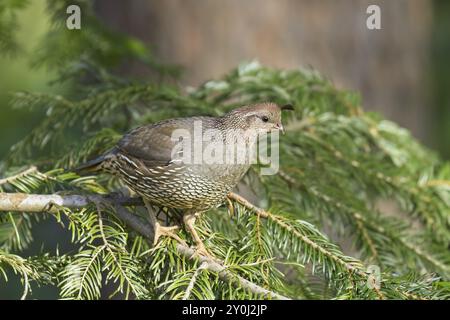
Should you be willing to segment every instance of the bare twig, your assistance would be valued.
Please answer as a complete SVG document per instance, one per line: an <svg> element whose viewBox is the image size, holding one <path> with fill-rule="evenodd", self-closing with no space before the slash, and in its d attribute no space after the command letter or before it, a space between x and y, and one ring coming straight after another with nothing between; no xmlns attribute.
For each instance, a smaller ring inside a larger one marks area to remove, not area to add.
<svg viewBox="0 0 450 320"><path fill-rule="evenodd" d="M9 211L36 212L57 212L57 206L60 206L70 208L81 208L85 207L91 203L108 203L120 205L138 205L142 204L142 200L138 198L130 198L117 195L59 195L55 194L49 195L29 194L21 193L0 193L0 211L8 212Z"/></svg>

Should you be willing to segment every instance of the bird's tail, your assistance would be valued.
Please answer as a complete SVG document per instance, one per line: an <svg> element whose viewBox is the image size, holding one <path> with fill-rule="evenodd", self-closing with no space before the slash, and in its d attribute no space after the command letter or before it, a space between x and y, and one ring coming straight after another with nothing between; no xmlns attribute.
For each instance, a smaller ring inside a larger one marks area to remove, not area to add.
<svg viewBox="0 0 450 320"><path fill-rule="evenodd" d="M69 170L78 174L83 174L96 172L100 170L101 170L101 165L105 159L104 155L97 158L89 161L77 167Z"/></svg>
<svg viewBox="0 0 450 320"><path fill-rule="evenodd" d="M113 149L105 154L87 162L75 168L69 170L78 174L85 174L97 172L105 168L104 167L105 162L111 158L115 153L116 149Z"/></svg>

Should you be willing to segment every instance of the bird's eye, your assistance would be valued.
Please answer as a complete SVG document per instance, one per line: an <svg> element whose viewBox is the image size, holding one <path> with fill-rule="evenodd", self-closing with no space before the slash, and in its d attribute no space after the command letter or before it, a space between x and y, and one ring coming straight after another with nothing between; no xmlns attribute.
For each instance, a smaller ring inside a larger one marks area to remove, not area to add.
<svg viewBox="0 0 450 320"><path fill-rule="evenodd" d="M263 122L268 122L269 120L270 119L266 116L262 116L261 118Z"/></svg>

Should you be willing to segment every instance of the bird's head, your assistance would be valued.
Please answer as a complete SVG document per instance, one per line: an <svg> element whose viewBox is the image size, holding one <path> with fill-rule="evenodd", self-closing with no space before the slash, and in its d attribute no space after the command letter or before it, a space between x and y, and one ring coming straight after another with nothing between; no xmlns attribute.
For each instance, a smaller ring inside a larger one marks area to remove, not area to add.
<svg viewBox="0 0 450 320"><path fill-rule="evenodd" d="M273 131L280 131L284 133L284 129L281 120L281 112L284 110L295 110L291 104L280 106L274 103L261 103L248 106L246 106L236 109L224 116L244 129L251 129L259 131L257 132L267 133Z"/></svg>

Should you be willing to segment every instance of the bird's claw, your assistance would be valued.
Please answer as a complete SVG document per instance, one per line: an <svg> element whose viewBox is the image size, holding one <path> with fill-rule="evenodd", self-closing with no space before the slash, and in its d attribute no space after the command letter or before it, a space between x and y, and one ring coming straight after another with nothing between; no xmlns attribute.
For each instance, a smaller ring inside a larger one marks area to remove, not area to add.
<svg viewBox="0 0 450 320"><path fill-rule="evenodd" d="M163 236L171 237L172 238L184 245L186 245L186 244L178 235L176 231L180 229L180 227L178 226L173 226L167 227L161 226L157 221L155 224L155 233L154 237L153 246L157 244L160 237Z"/></svg>

